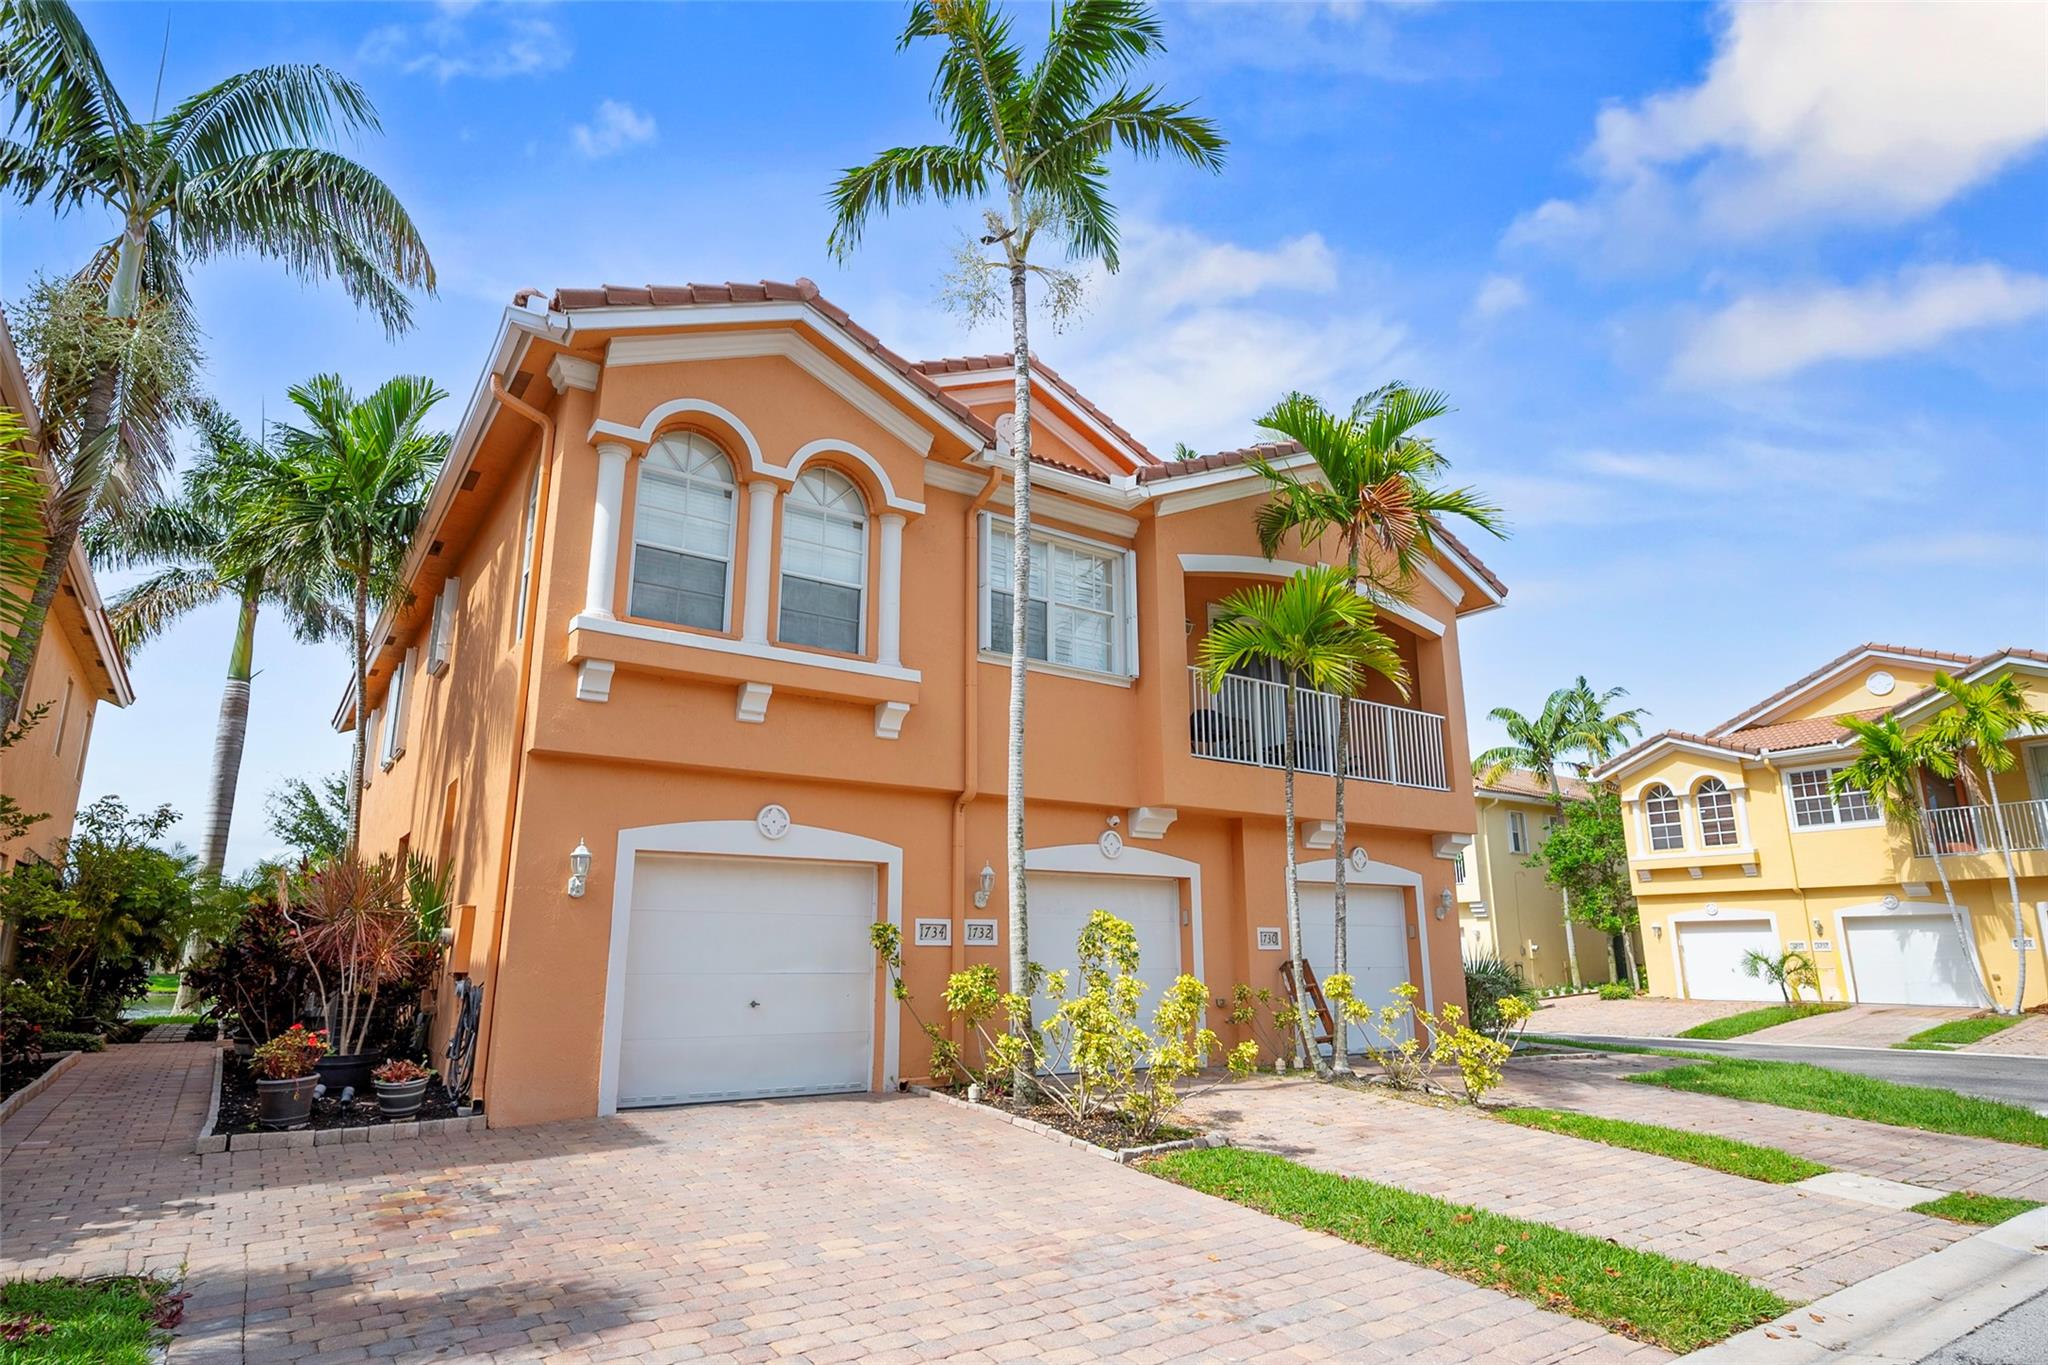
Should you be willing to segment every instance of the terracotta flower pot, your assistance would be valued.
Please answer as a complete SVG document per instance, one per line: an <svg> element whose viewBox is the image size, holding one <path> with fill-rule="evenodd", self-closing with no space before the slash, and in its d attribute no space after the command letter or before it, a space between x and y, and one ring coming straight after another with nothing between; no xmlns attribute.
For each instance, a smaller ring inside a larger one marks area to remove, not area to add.
<svg viewBox="0 0 2048 1365"><path fill-rule="evenodd" d="M277 1080L258 1078L256 1084L259 1101L259 1123L264 1129L293 1129L306 1126L310 1121L314 1099L314 1090L320 1079L316 1074L301 1077Z"/></svg>
<svg viewBox="0 0 2048 1365"><path fill-rule="evenodd" d="M374 1081L380 1113L389 1120L416 1116L422 1107L425 1093L430 1077L422 1077L413 1081L400 1082Z"/></svg>

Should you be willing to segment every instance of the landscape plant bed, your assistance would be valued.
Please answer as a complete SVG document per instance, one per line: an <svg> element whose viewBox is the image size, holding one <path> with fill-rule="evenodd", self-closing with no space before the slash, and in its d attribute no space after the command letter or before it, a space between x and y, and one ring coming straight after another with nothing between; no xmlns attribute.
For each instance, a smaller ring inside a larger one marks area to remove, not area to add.
<svg viewBox="0 0 2048 1365"><path fill-rule="evenodd" d="M1892 1044L1893 1048L1908 1050L1950 1050L1980 1041L2013 1026L2021 1020L2019 1016L1984 1015L1976 1017L1949 1021L1919 1032L1900 1042Z"/></svg>
<svg viewBox="0 0 2048 1365"><path fill-rule="evenodd" d="M1798 1063L1741 1058L1715 1057L1684 1066L1630 1075L1631 1082L1877 1122L1930 1132L1983 1138L2048 1149L2048 1119L2023 1107L1936 1088L1910 1085Z"/></svg>
<svg viewBox="0 0 2048 1365"><path fill-rule="evenodd" d="M1140 1167L1166 1179L1309 1228L1524 1299L1683 1354L1783 1313L1791 1304L1729 1272L1616 1245L1605 1239L1489 1212L1387 1185L1315 1170L1270 1154L1232 1148L1174 1153L1145 1160Z"/></svg>
<svg viewBox="0 0 2048 1365"><path fill-rule="evenodd" d="M336 1094L314 1100L311 1130L410 1126L420 1121L451 1119L462 1116L438 1076L430 1082L418 1116L395 1120L386 1119L380 1112L374 1087L359 1088L352 1102L344 1106ZM231 1056L224 1059L220 1103L212 1135L235 1135L267 1132L259 1124L259 1103L254 1074L246 1060Z"/></svg>
<svg viewBox="0 0 2048 1365"><path fill-rule="evenodd" d="M9 1066L0 1075L0 1100L9 1099L39 1082L69 1056L76 1055L69 1053L44 1053L34 1061L17 1063Z"/></svg>
<svg viewBox="0 0 2048 1365"><path fill-rule="evenodd" d="M1828 1172L1831 1168L1781 1150L1698 1132L1553 1109L1530 1107L1505 1110L1496 1115L1507 1122L1659 1156L1773 1184L1790 1184Z"/></svg>
<svg viewBox="0 0 2048 1365"><path fill-rule="evenodd" d="M1987 1196L1965 1191L1947 1194L1935 1199L1911 1206L1911 1211L1961 1223L1985 1226L1995 1225L2044 1206L2040 1201L2009 1197Z"/></svg>
<svg viewBox="0 0 2048 1365"><path fill-rule="evenodd" d="M970 1101L961 1092L912 1087L914 1093L964 1108L1070 1143L1121 1161L1188 1148L1224 1145L1226 1139L1183 1126L1162 1125L1143 1138L1134 1133L1130 1121L1119 1113L1101 1112L1079 1120L1059 1105L1041 1104L1015 1109L1002 1099Z"/></svg>
<svg viewBox="0 0 2048 1365"><path fill-rule="evenodd" d="M1706 1040L1722 1040L1739 1037L1790 1022L1847 1008L1843 1002L1813 1002L1809 1001L1769 1006L1710 1020L1681 1031L1678 1037Z"/></svg>
<svg viewBox="0 0 2048 1365"><path fill-rule="evenodd" d="M0 1283L0 1358L8 1362L91 1362L95 1365L148 1365L170 1338L170 1331L182 1318L185 1295L170 1282L156 1277L119 1276L87 1279L59 1278Z"/></svg>

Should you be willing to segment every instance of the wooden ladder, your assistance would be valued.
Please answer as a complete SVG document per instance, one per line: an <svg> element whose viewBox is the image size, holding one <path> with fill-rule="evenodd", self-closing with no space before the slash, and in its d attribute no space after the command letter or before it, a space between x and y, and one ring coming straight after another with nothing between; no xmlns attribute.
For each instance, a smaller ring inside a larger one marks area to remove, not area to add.
<svg viewBox="0 0 2048 1365"><path fill-rule="evenodd" d="M1304 986L1308 997L1313 1003L1322 1031L1313 1041L1319 1046L1334 1045L1335 1024L1327 1000L1311 965L1304 960L1302 964ZM1280 963L1279 971L1285 990L1299 1009L1302 991L1297 988L1294 976L1292 959Z"/></svg>

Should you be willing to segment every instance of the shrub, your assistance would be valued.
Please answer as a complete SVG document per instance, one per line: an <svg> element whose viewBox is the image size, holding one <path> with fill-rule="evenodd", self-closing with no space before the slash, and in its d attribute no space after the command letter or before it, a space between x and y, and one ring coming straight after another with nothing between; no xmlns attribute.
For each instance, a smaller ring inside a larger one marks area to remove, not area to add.
<svg viewBox="0 0 2048 1365"><path fill-rule="evenodd" d="M1599 984L1597 992L1600 999L1609 1001L1634 999L1635 989L1626 982L1607 982Z"/></svg>
<svg viewBox="0 0 2048 1365"><path fill-rule="evenodd" d="M1494 1030L1499 1023L1497 1005L1503 998L1533 996L1518 967L1495 957L1467 959L1464 964L1467 1004L1473 1026L1483 1030Z"/></svg>
<svg viewBox="0 0 2048 1365"><path fill-rule="evenodd" d="M81 1051L86 1052L102 1052L106 1046L101 1034L66 1030L45 1030L40 1038L43 1052Z"/></svg>
<svg viewBox="0 0 2048 1365"><path fill-rule="evenodd" d="M71 993L59 984L54 992L31 986L24 981L17 980L0 988L0 1070L11 1072L40 1060L43 1050L54 1050L46 1030L69 1020L73 1012Z"/></svg>
<svg viewBox="0 0 2048 1365"><path fill-rule="evenodd" d="M435 1074L432 1069L410 1060L402 1059L391 1059L376 1067L372 1074L374 1080L390 1084L403 1084L430 1078Z"/></svg>
<svg viewBox="0 0 2048 1365"><path fill-rule="evenodd" d="M257 1075L265 1079L280 1080L298 1079L314 1074L317 1061L328 1054L327 1036L324 1030L307 1031L302 1025L295 1025L254 1049L252 1063Z"/></svg>
<svg viewBox="0 0 2048 1365"><path fill-rule="evenodd" d="M279 905L306 958L314 987L323 999L325 1020L341 1055L361 1054L368 1047L380 990L411 976L419 967L416 920L407 903L405 874L388 858L373 862L340 857L309 873L295 885L291 877L279 875Z"/></svg>
<svg viewBox="0 0 2048 1365"><path fill-rule="evenodd" d="M1381 1045L1367 1044L1368 1056L1384 1070L1388 1082L1398 1088L1445 1092L1431 1079L1436 1066L1447 1063L1457 1066L1467 1099L1476 1104L1502 1080L1501 1068L1512 1052L1511 1044L1471 1028L1459 1006L1447 1003L1434 1012L1416 1006L1418 988L1408 981L1393 989L1394 1001L1374 1009L1357 1000L1350 976L1334 973L1324 981L1325 994L1341 1026L1367 1023L1382 1040ZM1527 1003L1510 996L1524 1009Z"/></svg>
<svg viewBox="0 0 2048 1365"><path fill-rule="evenodd" d="M212 945L187 969L186 978L211 1014L231 1020L243 1036L258 1046L269 1041L297 1021L311 983L310 970L298 940L275 895L274 886L249 894L238 921L222 940Z"/></svg>

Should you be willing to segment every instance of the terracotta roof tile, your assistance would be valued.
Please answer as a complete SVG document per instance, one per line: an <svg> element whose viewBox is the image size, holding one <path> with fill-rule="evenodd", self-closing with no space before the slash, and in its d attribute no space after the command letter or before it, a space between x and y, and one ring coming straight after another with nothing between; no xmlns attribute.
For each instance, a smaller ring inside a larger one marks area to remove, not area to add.
<svg viewBox="0 0 2048 1365"><path fill-rule="evenodd" d="M1500 794L1548 799L1549 788L1545 780L1535 772L1511 769L1494 782L1475 782L1475 791L1481 794ZM1561 791L1567 799L1583 800L1589 794L1586 784L1576 777L1560 774L1558 780Z"/></svg>
<svg viewBox="0 0 2048 1365"><path fill-rule="evenodd" d="M1047 380L1072 402L1090 415L1146 460L1157 466L1160 461L1144 444L1085 396L1070 382L1034 355L1032 359L1033 372ZM962 373L1012 369L1013 357L1007 354L987 355L945 358L915 362L915 367L926 373ZM1146 471L1139 470L1141 479Z"/></svg>
<svg viewBox="0 0 2048 1365"><path fill-rule="evenodd" d="M1799 679L1707 732L1717 736L1731 729L1747 718L1794 694L1862 653L1874 651L1905 655L1940 662L1971 663L1970 656L1914 647L1872 643L1864 643L1848 650Z"/></svg>

